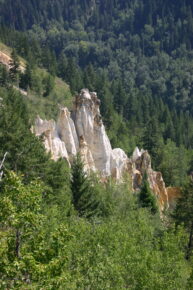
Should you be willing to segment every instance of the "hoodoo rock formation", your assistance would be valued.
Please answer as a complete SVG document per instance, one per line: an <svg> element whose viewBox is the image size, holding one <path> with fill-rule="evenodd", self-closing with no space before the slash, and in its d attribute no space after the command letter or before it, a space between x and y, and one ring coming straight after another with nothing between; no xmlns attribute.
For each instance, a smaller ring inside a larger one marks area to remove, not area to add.
<svg viewBox="0 0 193 290"><path fill-rule="evenodd" d="M155 172L151 167L151 159L147 151L136 148L131 158L128 158L124 151L120 148L112 149L110 142L105 130L100 113L100 102L95 92L90 92L86 89L83 89L75 99L74 107L71 113L69 112L67 108L61 108L57 122L52 120L48 121L37 118L33 130L37 136L42 136L46 150L50 152L54 161L61 157L61 158L65 158L70 165L75 155L80 152L87 172L94 171L99 173L102 178L111 176L120 182L124 172L128 172L132 178L133 184L133 188L135 191L140 189L144 173L147 172L150 185L152 190L157 197L160 205L160 210L163 210L169 206L167 189L160 172Z"/></svg>

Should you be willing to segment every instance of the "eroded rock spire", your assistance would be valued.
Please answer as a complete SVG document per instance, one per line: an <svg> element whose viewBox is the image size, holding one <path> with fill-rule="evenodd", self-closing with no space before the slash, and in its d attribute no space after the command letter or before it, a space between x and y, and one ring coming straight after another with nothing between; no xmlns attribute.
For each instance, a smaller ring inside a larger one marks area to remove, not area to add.
<svg viewBox="0 0 193 290"><path fill-rule="evenodd" d="M121 148L112 149L110 142L105 130L100 113L100 102L95 92L91 92L87 89L82 89L79 95L75 97L74 107L71 113L67 108L61 108L57 122L52 120L48 121L37 118L35 124L33 131L38 136L43 136L44 143L46 150L50 152L54 161L61 157L66 159L69 164L72 162L74 156L79 152L80 152L83 161L87 172L93 171L98 172L101 177L112 177L119 181L121 180L124 173L127 172L131 176L133 184L133 190L138 191L142 183L142 179L145 172L147 172L149 182L152 190L157 197L161 211L168 207L168 192L160 172L155 172L151 167L151 159L147 151L136 148L131 158L129 158Z"/></svg>

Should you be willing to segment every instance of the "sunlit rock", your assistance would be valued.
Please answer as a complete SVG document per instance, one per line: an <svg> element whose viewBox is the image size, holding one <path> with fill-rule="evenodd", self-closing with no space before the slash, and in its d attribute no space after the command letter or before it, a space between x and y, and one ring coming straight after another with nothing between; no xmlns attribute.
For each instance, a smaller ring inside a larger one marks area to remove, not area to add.
<svg viewBox="0 0 193 290"><path fill-rule="evenodd" d="M105 130L100 113L100 102L95 92L90 92L86 89L83 89L75 98L74 107L71 113L67 108L61 108L60 111L57 123L52 120L48 121L37 117L33 131L38 136L43 136L44 143L46 150L50 152L53 159L56 160L61 157L66 159L71 164L74 156L79 152L83 161L85 170L88 172L95 172L104 180L108 177L113 177L119 182L121 182L125 172L131 176L133 188L134 191L139 191L143 181L143 177L146 171L150 186L158 201L160 210L168 209L169 205L168 193L161 173L153 170L151 166L151 158L147 151L143 150L140 150L137 146L130 159L121 148L112 149L110 142Z"/></svg>
<svg viewBox="0 0 193 290"><path fill-rule="evenodd" d="M57 160L60 158L62 158L66 159L69 164L69 157L66 148L65 144L60 138L56 129L56 125L54 121L53 120L47 121L48 120L43 120L38 116L35 122L35 126L33 127L33 131L37 137L42 137L44 145L46 149L46 151L51 153L51 155L52 159Z"/></svg>
<svg viewBox="0 0 193 290"><path fill-rule="evenodd" d="M69 158L71 158L76 155L79 149L79 143L78 138L74 124L70 116L70 113L67 108L61 108L60 111L59 117L57 123L56 129L57 133L61 140L65 143L66 149L68 153Z"/></svg>

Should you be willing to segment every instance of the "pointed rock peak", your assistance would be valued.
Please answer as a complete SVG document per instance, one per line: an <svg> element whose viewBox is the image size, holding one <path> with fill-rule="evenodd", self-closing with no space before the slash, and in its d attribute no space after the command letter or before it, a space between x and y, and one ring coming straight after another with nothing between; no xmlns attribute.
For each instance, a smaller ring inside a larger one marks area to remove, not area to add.
<svg viewBox="0 0 193 290"><path fill-rule="evenodd" d="M85 99L90 99L91 101L91 95L88 89L82 89L79 95L80 98Z"/></svg>
<svg viewBox="0 0 193 290"><path fill-rule="evenodd" d="M140 156L141 158L141 153L138 147L136 147L134 151L132 156L132 160L135 162Z"/></svg>
<svg viewBox="0 0 193 290"><path fill-rule="evenodd" d="M69 118L71 114L70 114L69 110L65 107L61 107L60 109L59 118L62 117L60 118L65 117Z"/></svg>
<svg viewBox="0 0 193 290"><path fill-rule="evenodd" d="M43 121L40 117L38 114L35 120L35 124L40 125L44 122Z"/></svg>
<svg viewBox="0 0 193 290"><path fill-rule="evenodd" d="M89 105L90 109L93 110L99 110L100 103L101 103L97 96L97 93L95 92L91 92L87 89L82 89L80 93L75 98L75 110L79 108L79 106L84 105Z"/></svg>
<svg viewBox="0 0 193 290"><path fill-rule="evenodd" d="M35 134L38 136L42 135L45 131L52 131L53 133L55 126L55 121L53 120L45 120L41 119L38 115L35 121L35 127L34 125Z"/></svg>

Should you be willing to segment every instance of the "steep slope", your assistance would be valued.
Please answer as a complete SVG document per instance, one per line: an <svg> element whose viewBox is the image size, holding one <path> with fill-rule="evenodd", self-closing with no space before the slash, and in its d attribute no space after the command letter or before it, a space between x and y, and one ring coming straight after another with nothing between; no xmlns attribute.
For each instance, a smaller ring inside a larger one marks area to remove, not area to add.
<svg viewBox="0 0 193 290"><path fill-rule="evenodd" d="M9 69L10 63L12 59L11 58L11 48L7 46L1 42L0 43L0 63L4 65ZM20 71L23 72L25 71L26 63L26 61L22 58L21 57L19 58L20 62Z"/></svg>
<svg viewBox="0 0 193 290"><path fill-rule="evenodd" d="M20 87L20 84L12 84L15 90L19 90L21 94L25 96L26 102L28 106L32 120L39 114L49 118L52 116L56 117L57 111L57 107L59 104L64 106L71 107L72 105L72 98L70 90L69 85L62 80L61 78L57 77L53 77L46 69L38 67L37 65L34 65L33 69L30 70L31 86L30 88L24 89ZM11 60L12 60L11 56L12 48L0 42L0 65L6 68L7 71L9 71L10 65ZM20 64L19 71L19 79L21 80L22 76L25 75L27 62L24 58L18 56ZM47 81L50 83L53 82L51 91L49 93L45 98L44 92ZM10 83L9 77L7 82ZM0 76L1 79L1 73Z"/></svg>

